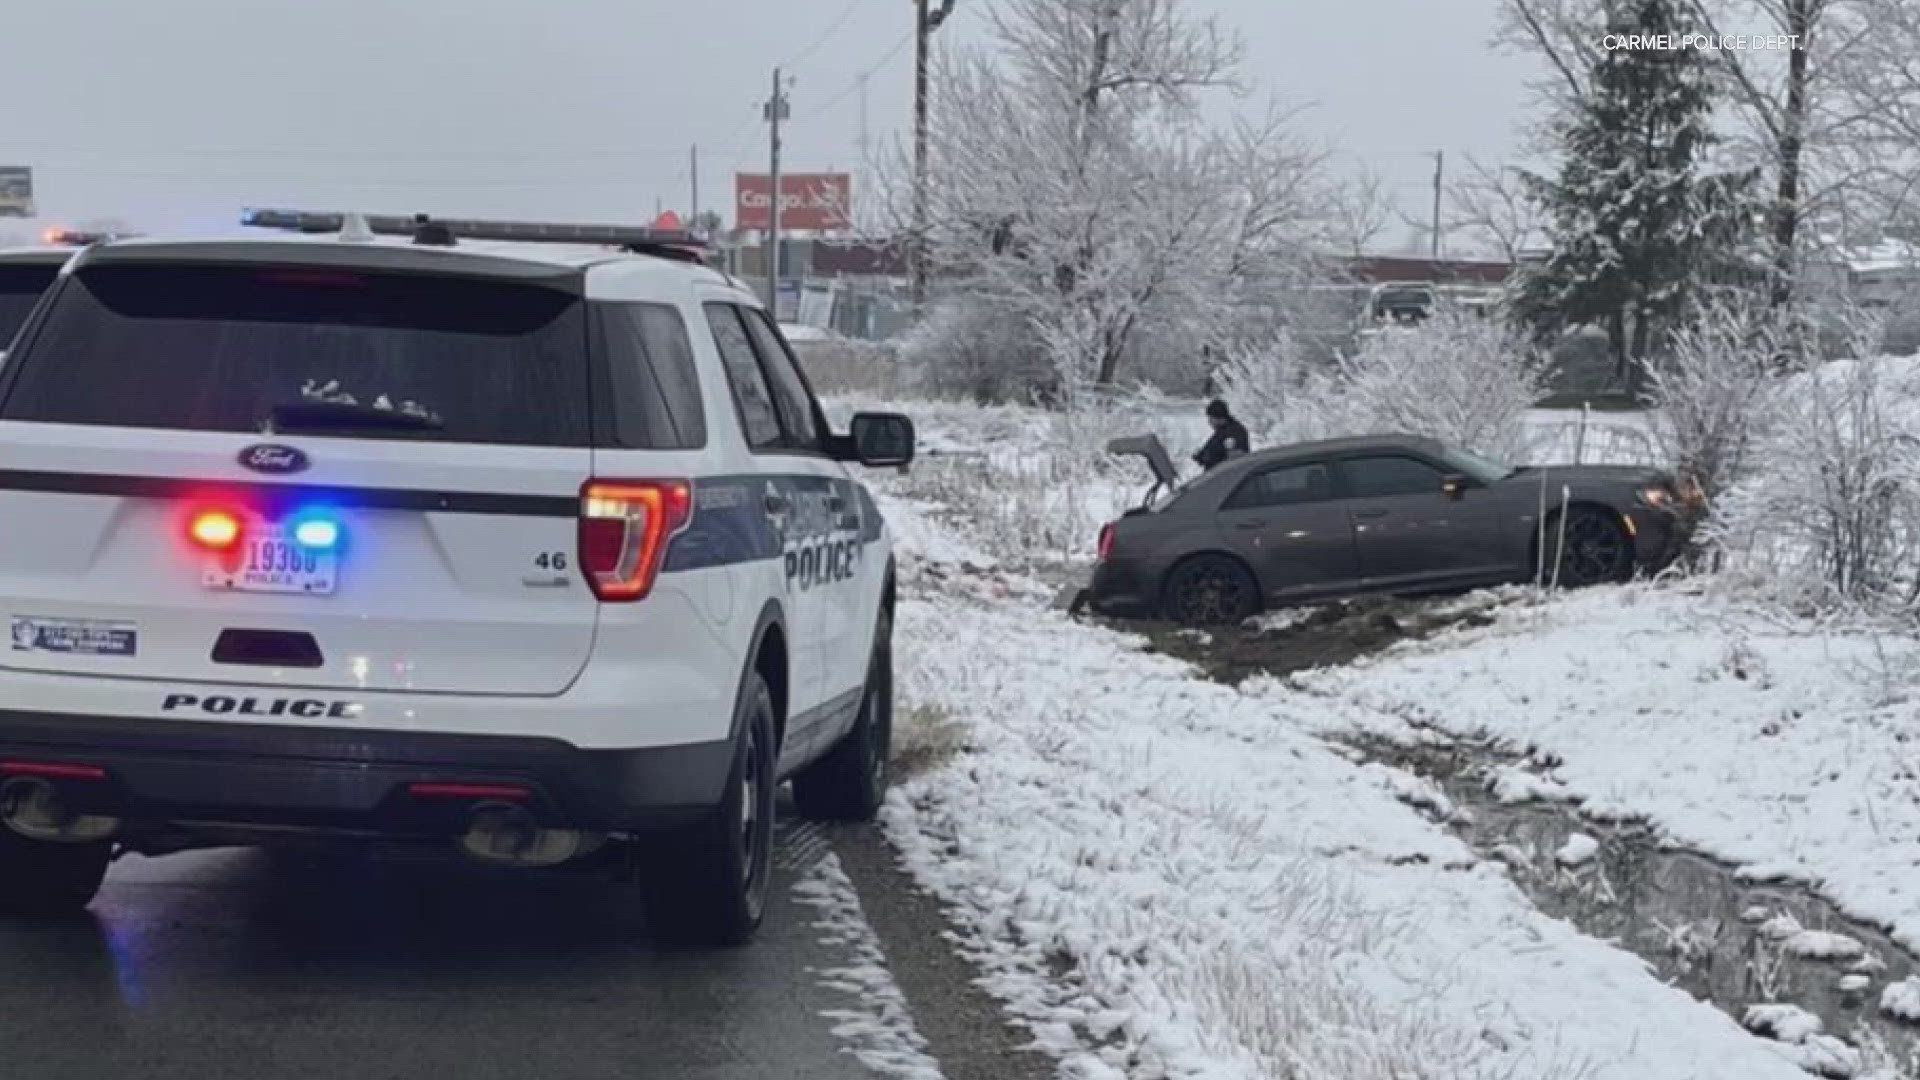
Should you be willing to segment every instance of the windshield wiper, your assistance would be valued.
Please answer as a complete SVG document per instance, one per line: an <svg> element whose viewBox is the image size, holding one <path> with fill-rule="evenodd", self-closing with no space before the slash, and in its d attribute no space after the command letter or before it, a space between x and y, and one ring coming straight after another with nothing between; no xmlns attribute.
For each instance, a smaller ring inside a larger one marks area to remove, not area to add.
<svg viewBox="0 0 1920 1080"><path fill-rule="evenodd" d="M426 431L444 429L444 423L438 416L346 402L309 401L276 405L271 410L271 424L277 430L308 430L353 429Z"/></svg>

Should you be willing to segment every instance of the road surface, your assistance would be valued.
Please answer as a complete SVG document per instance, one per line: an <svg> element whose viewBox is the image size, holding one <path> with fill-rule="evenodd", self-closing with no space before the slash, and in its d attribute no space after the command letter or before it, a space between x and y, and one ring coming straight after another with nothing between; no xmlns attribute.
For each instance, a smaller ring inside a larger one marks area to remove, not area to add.
<svg viewBox="0 0 1920 1080"><path fill-rule="evenodd" d="M849 960L810 926L817 913L793 900L791 883L836 845L850 845L849 867L862 892L906 893L870 828L836 831L785 827L767 923L752 946L731 952L678 955L655 950L641 916L605 886L513 878L461 866L305 866L248 850L120 859L87 919L59 926L0 925L0 1055L5 1077L38 1080L284 1080L686 1078L863 1078L872 1075L841 1047L821 1012L849 1008L850 997L820 984L820 972ZM927 1036L948 1078L1044 1074L967 980L968 970L940 945L938 909L880 894L887 930L902 946L901 979L917 1012L942 1013Z"/></svg>

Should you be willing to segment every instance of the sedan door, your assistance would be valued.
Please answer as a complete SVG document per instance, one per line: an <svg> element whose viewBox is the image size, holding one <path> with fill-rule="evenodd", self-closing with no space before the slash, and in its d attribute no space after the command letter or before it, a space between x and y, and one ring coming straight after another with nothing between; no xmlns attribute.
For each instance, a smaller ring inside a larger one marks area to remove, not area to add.
<svg viewBox="0 0 1920 1080"><path fill-rule="evenodd" d="M1353 530L1346 508L1337 497L1332 471L1324 461L1278 465L1250 473L1223 502L1217 519L1225 544L1254 568L1268 603L1285 603L1352 588L1359 576Z"/></svg>
<svg viewBox="0 0 1920 1080"><path fill-rule="evenodd" d="M1360 454L1337 462L1348 500L1343 504L1351 516L1361 576L1368 588L1393 589L1403 587L1467 584L1501 577L1512 573L1500 502L1493 492L1468 480L1456 494L1445 490L1449 472L1443 465L1407 451Z"/></svg>

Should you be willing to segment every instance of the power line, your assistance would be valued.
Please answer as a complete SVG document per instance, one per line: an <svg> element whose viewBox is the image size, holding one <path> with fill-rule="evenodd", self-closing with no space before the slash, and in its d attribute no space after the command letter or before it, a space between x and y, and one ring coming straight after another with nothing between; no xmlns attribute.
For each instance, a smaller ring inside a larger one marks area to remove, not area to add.
<svg viewBox="0 0 1920 1080"><path fill-rule="evenodd" d="M881 58L859 74L840 92L826 102L803 114L797 122L803 122L818 118L843 103L860 89L864 80L870 79L896 57L913 39L914 31L910 28Z"/></svg>
<svg viewBox="0 0 1920 1080"><path fill-rule="evenodd" d="M843 27L862 0L850 0L841 12L823 32L810 44L794 57L779 66L783 69L790 71L809 58L816 52L836 33Z"/></svg>

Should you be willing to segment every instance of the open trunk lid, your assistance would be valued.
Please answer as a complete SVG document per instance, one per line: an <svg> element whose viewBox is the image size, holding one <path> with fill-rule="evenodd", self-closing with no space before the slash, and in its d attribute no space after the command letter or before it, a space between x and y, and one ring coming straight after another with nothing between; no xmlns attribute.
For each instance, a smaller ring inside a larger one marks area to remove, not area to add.
<svg viewBox="0 0 1920 1080"><path fill-rule="evenodd" d="M556 695L576 679L591 651L599 607L573 566L581 485L592 474L587 328L576 279L468 278L373 269L144 259L82 266L58 287L40 329L21 344L0 381L0 600L12 634L0 665L17 670L140 679L522 695Z"/></svg>

